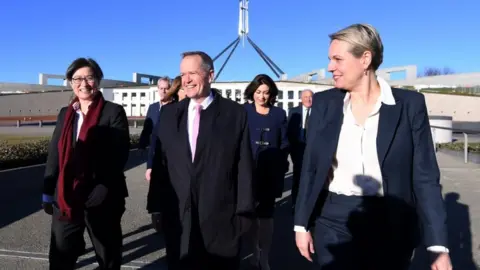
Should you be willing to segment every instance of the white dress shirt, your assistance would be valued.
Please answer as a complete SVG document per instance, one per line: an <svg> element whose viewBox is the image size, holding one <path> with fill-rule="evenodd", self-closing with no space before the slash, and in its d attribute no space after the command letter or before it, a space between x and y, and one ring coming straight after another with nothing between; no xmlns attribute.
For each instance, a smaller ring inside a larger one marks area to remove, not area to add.
<svg viewBox="0 0 480 270"><path fill-rule="evenodd" d="M334 193L349 196L384 196L382 173L378 159L376 142L378 130L379 116L381 106L390 106L396 104L392 92L391 88L386 81L379 77L377 77L380 87L380 95L377 101L363 126L357 123L354 117L350 100L350 92L345 94L343 111L344 117L340 132L337 148L332 165L333 176L329 180L328 190ZM428 250L435 252L448 252L447 248L439 246L428 247ZM301 226L294 226L295 231L306 232L305 228Z"/></svg>
<svg viewBox="0 0 480 270"><path fill-rule="evenodd" d="M302 128L305 129L306 121L306 117L309 109L310 109L312 108L308 108L303 105L302 106ZM311 111L310 112L311 114Z"/></svg>
<svg viewBox="0 0 480 270"><path fill-rule="evenodd" d="M192 144L192 136L191 136L193 128L194 120L196 115L195 110L195 108L198 103L195 101L191 99L189 102L188 109L188 127L187 125L188 131L190 147ZM200 105L202 105L202 110L205 110L212 102L214 98L213 94L211 91L210 94Z"/></svg>

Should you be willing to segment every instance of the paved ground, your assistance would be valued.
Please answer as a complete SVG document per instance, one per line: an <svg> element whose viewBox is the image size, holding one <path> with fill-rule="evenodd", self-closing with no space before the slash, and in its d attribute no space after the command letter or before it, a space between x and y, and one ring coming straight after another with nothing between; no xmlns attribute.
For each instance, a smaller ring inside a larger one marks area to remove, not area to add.
<svg viewBox="0 0 480 270"><path fill-rule="evenodd" d="M40 210L40 195L42 183L43 165L30 168L0 172L0 186L3 194L0 198L0 269L48 269L48 251L50 218ZM480 205L478 198L480 191L480 165L464 164L460 160L438 153L438 159L442 169L442 180L448 213L451 248L455 269L468 270L478 269L474 266L474 261L480 263ZM144 167L144 155L137 151L132 151L126 173L128 181L130 196L127 201L127 210L123 219L124 243L124 269L164 269L164 251L161 236L155 234L149 226L150 220L145 210L145 199L147 191L147 184L143 177ZM310 265L300 257L294 246L292 227L292 219L290 213L289 191L285 190L284 199L278 201L273 248L271 255L271 265L273 270L302 269L310 269ZM87 241L88 253L79 260L79 269L96 269L95 261L91 246ZM412 269L430 269L421 266L421 261L416 260ZM287 177L286 182L288 187L291 180Z"/></svg>

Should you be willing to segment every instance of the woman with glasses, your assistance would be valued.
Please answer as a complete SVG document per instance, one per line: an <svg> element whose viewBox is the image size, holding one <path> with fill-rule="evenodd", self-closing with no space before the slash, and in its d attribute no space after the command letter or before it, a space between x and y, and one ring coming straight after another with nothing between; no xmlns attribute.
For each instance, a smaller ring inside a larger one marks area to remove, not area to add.
<svg viewBox="0 0 480 270"><path fill-rule="evenodd" d="M59 113L48 151L43 190L43 207L45 212L52 216L50 250L49 255L50 269L66 270L75 268L76 260L85 251L84 231L86 227L92 242L100 269L120 269L122 258L122 238L121 219L125 209L125 199L128 195L124 172L124 168L129 155L130 143L128 121L123 107L105 100L99 89L99 85L103 77L103 73L97 62L92 59L80 58L72 62L67 70L66 75L75 96L68 106L61 109Z"/></svg>

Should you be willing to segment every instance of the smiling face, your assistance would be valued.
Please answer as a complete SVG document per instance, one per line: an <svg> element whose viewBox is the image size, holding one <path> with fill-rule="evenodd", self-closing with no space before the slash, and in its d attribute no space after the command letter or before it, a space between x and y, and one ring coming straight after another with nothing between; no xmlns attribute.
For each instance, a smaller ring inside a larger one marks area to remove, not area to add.
<svg viewBox="0 0 480 270"><path fill-rule="evenodd" d="M270 93L269 85L263 84L259 86L254 93L253 97L255 104L257 104L261 106L267 106L269 105Z"/></svg>
<svg viewBox="0 0 480 270"><path fill-rule="evenodd" d="M98 88L98 82L94 75L94 71L89 67L82 67L75 71L73 75L70 83L75 95L81 100L92 100L93 95Z"/></svg>
<svg viewBox="0 0 480 270"><path fill-rule="evenodd" d="M303 90L301 94L301 101L304 107L309 108L312 106L312 102L313 92L310 90Z"/></svg>
<svg viewBox="0 0 480 270"><path fill-rule="evenodd" d="M213 70L207 70L202 63L202 58L197 55L190 55L184 57L181 62L180 69L181 76L182 80L182 87L185 92L186 96L190 98L195 100L207 97L210 92L210 85L213 80L213 76L214 74Z"/></svg>
<svg viewBox="0 0 480 270"><path fill-rule="evenodd" d="M332 73L335 87L340 89L351 90L356 87L364 76L365 72L368 68L371 61L371 52L365 52L361 57L357 58L351 53L351 45L345 41L333 40L330 45L329 52L329 57L330 61L328 67L328 71Z"/></svg>

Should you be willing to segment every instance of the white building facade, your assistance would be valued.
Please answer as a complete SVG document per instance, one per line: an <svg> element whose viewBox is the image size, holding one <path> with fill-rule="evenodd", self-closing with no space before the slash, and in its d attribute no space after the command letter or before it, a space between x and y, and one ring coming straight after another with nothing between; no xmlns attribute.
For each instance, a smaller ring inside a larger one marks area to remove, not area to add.
<svg viewBox="0 0 480 270"><path fill-rule="evenodd" d="M106 100L108 100L123 106L125 109L127 116L145 116L149 105L159 100L158 94L156 86L131 86L133 87L110 88L102 88L101 90ZM288 109L300 105L300 92L308 88L314 92L323 91L332 88L332 85L325 84L298 82L280 81L276 83L279 90L276 106L280 107L287 111ZM243 82L214 82L211 87L218 89L221 93L223 97L230 99L242 104L246 102L243 93L250 82L247 81Z"/></svg>

